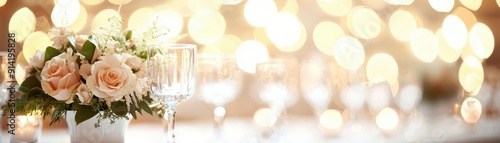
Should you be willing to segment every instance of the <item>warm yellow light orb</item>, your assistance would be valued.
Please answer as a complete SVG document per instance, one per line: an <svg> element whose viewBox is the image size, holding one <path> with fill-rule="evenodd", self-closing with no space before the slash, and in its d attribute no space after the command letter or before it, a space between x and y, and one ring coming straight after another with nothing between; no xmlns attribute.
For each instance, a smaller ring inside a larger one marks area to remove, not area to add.
<svg viewBox="0 0 500 143"><path fill-rule="evenodd" d="M385 0L385 2L389 3L387 4L396 5L410 5L416 0Z"/></svg>
<svg viewBox="0 0 500 143"><path fill-rule="evenodd" d="M264 128L268 127L272 127L276 121L277 120L277 116L276 116L275 112L268 108L261 108L255 112L253 117L254 123L261 127L265 127Z"/></svg>
<svg viewBox="0 0 500 143"><path fill-rule="evenodd" d="M421 28L419 28L413 32L410 41L410 46L414 55L420 60L426 62L431 62L438 56L439 50L439 45L438 40L434 34L434 33L427 29Z"/></svg>
<svg viewBox="0 0 500 143"><path fill-rule="evenodd" d="M201 44L210 44L215 42L221 38L225 31L226 25L226 23L224 17L218 12L211 10L202 10L204 11L199 11L189 19L188 24L188 31L191 37L197 42Z"/></svg>
<svg viewBox="0 0 500 143"><path fill-rule="evenodd" d="M460 67L459 72L459 81L460 83L464 89L472 94L474 94L478 93L481 87L484 80L484 71L481 62L477 59L473 57L467 57L463 62Z"/></svg>
<svg viewBox="0 0 500 143"><path fill-rule="evenodd" d="M442 32L446 42L452 47L458 49L462 49L467 42L468 37L468 33L467 28L465 24L458 16L454 15L448 15L444 20L442 26Z"/></svg>
<svg viewBox="0 0 500 143"><path fill-rule="evenodd" d="M362 0L363 3L368 6L374 9L380 10L381 9L385 8L387 4L384 0Z"/></svg>
<svg viewBox="0 0 500 143"><path fill-rule="evenodd" d="M30 58L25 58L22 49L17 56L16 59L16 64L18 64L22 66L22 67L30 65L29 64L29 62L25 59L29 59Z"/></svg>
<svg viewBox="0 0 500 143"><path fill-rule="evenodd" d="M183 29L184 21L183 17L176 11L168 9L163 9L165 10L156 11L152 21L156 21L158 26L159 25L169 28L167 29L169 30L165 36L168 38L174 38L179 35L180 35Z"/></svg>
<svg viewBox="0 0 500 143"><path fill-rule="evenodd" d="M215 11L218 11L221 6L221 4L219 0L187 0L187 5L190 10L194 13L198 13L196 12L200 10L205 10L207 9Z"/></svg>
<svg viewBox="0 0 500 143"><path fill-rule="evenodd" d="M83 2L84 3L88 5L96 5L101 3L105 0L82 0Z"/></svg>
<svg viewBox="0 0 500 143"><path fill-rule="evenodd" d="M35 30L36 20L35 16L31 10L26 7L23 7L15 12L12 16L9 22L9 29L8 27L9 32L15 33L16 35L16 42L20 42L24 40L29 34Z"/></svg>
<svg viewBox="0 0 500 143"><path fill-rule="evenodd" d="M474 53L480 57L483 58L488 58L492 53L494 49L495 44L495 40L493 34L491 30L488 26L483 23L476 23L472 28L469 34L469 40L470 46Z"/></svg>
<svg viewBox="0 0 500 143"><path fill-rule="evenodd" d="M372 39L378 36L380 33L382 29L382 23L379 17L376 12L369 8L364 6L359 6L352 9L352 10L347 17L347 24L348 28L356 37L364 39Z"/></svg>
<svg viewBox="0 0 500 143"><path fill-rule="evenodd" d="M412 33L416 28L417 30L417 23L414 16L409 12L404 10L398 10L391 15L389 22L389 29L391 33L397 40L402 41L409 41Z"/></svg>
<svg viewBox="0 0 500 143"><path fill-rule="evenodd" d="M0 0L0 7L2 7L6 4L7 0Z"/></svg>
<svg viewBox="0 0 500 143"><path fill-rule="evenodd" d="M322 10L328 14L334 16L344 16L351 10L352 4L352 0L316 0L317 2L317 3Z"/></svg>
<svg viewBox="0 0 500 143"><path fill-rule="evenodd" d="M278 12L276 5L276 3L272 0L249 0L245 3L244 10L244 16L247 22L251 25L257 27L263 27L267 26L268 23L273 20L274 17Z"/></svg>
<svg viewBox="0 0 500 143"><path fill-rule="evenodd" d="M339 38L336 43L334 49L334 57L336 61L340 66L344 68L352 71L356 71L364 62L365 58L365 53L363 45L361 44L359 40L353 37L347 36L345 37Z"/></svg>
<svg viewBox="0 0 500 143"><path fill-rule="evenodd" d="M473 124L477 122L480 118L482 113L482 108L481 104L479 100L473 97L467 97L462 104L460 112L465 122Z"/></svg>
<svg viewBox="0 0 500 143"><path fill-rule="evenodd" d="M343 121L342 114L339 112L335 110L329 109L331 110L327 110L320 115L320 125L325 128L328 129L339 129L342 125Z"/></svg>
<svg viewBox="0 0 500 143"><path fill-rule="evenodd" d="M217 42L207 45L203 48L201 49L201 53L218 53L231 54L235 54L236 50L238 47L242 42L243 41L239 38L233 35L223 35Z"/></svg>
<svg viewBox="0 0 500 143"><path fill-rule="evenodd" d="M255 73L256 68L256 64L259 63L267 61L269 58L269 56L267 48L261 43L257 41L251 40L249 40L244 42L240 45L236 51L236 55L237 59L236 59L238 67L243 71L249 73Z"/></svg>
<svg viewBox="0 0 500 143"><path fill-rule="evenodd" d="M44 51L45 51L46 47L51 46L52 46L52 42L49 38L44 32L39 31L31 33L27 38L26 36L26 40L23 45L23 53L26 60L26 61L30 61L29 59L35 54L37 50Z"/></svg>
<svg viewBox="0 0 500 143"><path fill-rule="evenodd" d="M453 9L455 2L455 0L428 0L429 3L432 8L438 12L449 12Z"/></svg>
<svg viewBox="0 0 500 143"><path fill-rule="evenodd" d="M473 57L477 59L482 62L483 60L483 58L476 54L472 49L470 45L471 44L466 44L464 48L462 50L460 56L462 60L464 60L469 57Z"/></svg>
<svg viewBox="0 0 500 143"><path fill-rule="evenodd" d="M452 63L454 62L460 57L462 49L459 49L453 48L450 46L448 44L445 40L442 33L441 29L439 29L435 34L438 40L440 46L439 47L439 52L438 54L440 58L441 59L446 62L448 63Z"/></svg>
<svg viewBox="0 0 500 143"><path fill-rule="evenodd" d="M383 108L379 113L376 118L376 123L379 128L385 130L392 130L396 128L397 126L399 121L399 117L397 113L391 108Z"/></svg>
<svg viewBox="0 0 500 143"><path fill-rule="evenodd" d="M482 3L482 0L459 0L462 4L463 5L469 9L475 11L479 9Z"/></svg>
<svg viewBox="0 0 500 143"><path fill-rule="evenodd" d="M128 29L143 31L147 29L145 28L148 28L155 18L154 13L155 15L155 11L151 8L141 8L132 13L128 20ZM162 24L161 26L163 26Z"/></svg>
<svg viewBox="0 0 500 143"><path fill-rule="evenodd" d="M17 64L15 68L15 78L18 83L22 83L23 82L26 75L25 68L26 67L19 65L21 64Z"/></svg>
<svg viewBox="0 0 500 143"><path fill-rule="evenodd" d="M472 13L469 9L462 7L458 7L453 10L452 14L458 16L463 21L469 31L477 22L478 22L476 17L475 17L474 13Z"/></svg>
<svg viewBox="0 0 500 143"><path fill-rule="evenodd" d="M344 36L345 36L345 34L342 28L337 24L333 22L328 21L324 21L316 25L313 32L313 39L314 43L319 50L323 53L327 55L333 56L334 55L333 51L336 43L338 39Z"/></svg>
<svg viewBox="0 0 500 143"><path fill-rule="evenodd" d="M272 45L272 42L271 41L266 34L266 29L264 28L255 28L253 34L253 39L260 42L265 45Z"/></svg>
<svg viewBox="0 0 500 143"><path fill-rule="evenodd" d="M300 36L298 40L290 46L277 46L277 47L280 51L287 52L293 52L298 50L302 48L305 43L307 39L307 33L306 29L304 25L300 24Z"/></svg>
<svg viewBox="0 0 500 143"><path fill-rule="evenodd" d="M69 26L68 28L74 31L74 32L78 32L83 29L83 28L87 22L87 17L88 15L86 9L82 6L80 6L80 10L79 15L74 23Z"/></svg>
<svg viewBox="0 0 500 143"><path fill-rule="evenodd" d="M96 31L103 27L108 27L110 26L109 19L113 17L117 17L121 19L120 14L116 11L112 9L105 9L98 13L94 18L92 22L91 30L94 31Z"/></svg>
<svg viewBox="0 0 500 143"><path fill-rule="evenodd" d="M370 82L381 82L376 80L382 79L388 81L390 85L394 85L397 81L399 72L398 65L394 58L390 55L385 53L380 53L372 56L368 61L366 65L366 71L367 77Z"/></svg>
<svg viewBox="0 0 500 143"><path fill-rule="evenodd" d="M236 5L242 2L244 0L219 0L220 2L221 3L225 5Z"/></svg>
<svg viewBox="0 0 500 143"><path fill-rule="evenodd" d="M298 0L287 0L284 7L283 6L282 12L285 12L290 13L296 15L298 13L298 9L299 7L297 1Z"/></svg>
<svg viewBox="0 0 500 143"><path fill-rule="evenodd" d="M301 24L299 20L293 15L289 13L282 13L275 16L271 22L270 22L266 28L266 34L269 38L274 44L275 46L280 47L290 47L300 39L302 33L301 32Z"/></svg>
<svg viewBox="0 0 500 143"><path fill-rule="evenodd" d="M107 0L111 3L117 5L122 5L127 4L133 0Z"/></svg>
<svg viewBox="0 0 500 143"><path fill-rule="evenodd" d="M51 14L51 19L54 26L59 27L66 27L74 23L77 19L79 15L80 11L80 3L76 0L65 0L58 2L54 7Z"/></svg>

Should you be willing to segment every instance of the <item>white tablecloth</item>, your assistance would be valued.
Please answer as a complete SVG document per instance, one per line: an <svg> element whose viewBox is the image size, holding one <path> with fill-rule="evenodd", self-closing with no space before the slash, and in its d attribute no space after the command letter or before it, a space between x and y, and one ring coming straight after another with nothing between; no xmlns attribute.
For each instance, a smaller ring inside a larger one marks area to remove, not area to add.
<svg viewBox="0 0 500 143"><path fill-rule="evenodd" d="M331 136L326 136L324 130L318 127L314 119L305 117L288 119L284 127L278 142L295 143L351 142L431 142L471 142L500 141L500 119L485 119L473 126L466 125L457 118L450 117L450 118L440 122L425 125L416 123L412 123L398 126L398 129L391 132L380 131L375 125L358 124L344 123L342 130L338 131ZM213 135L212 128L212 122L205 120L196 120L194 121L178 121L176 125L176 136L178 143L200 143L209 141ZM258 140L260 129L254 125L250 119L244 118L232 118L226 120L225 125L223 129L226 140L232 143L242 143L263 142ZM126 142L130 143L147 142L162 142L166 135L164 134L162 125L158 123L131 123L126 134ZM54 130L44 130L39 141L41 143L64 143L70 141L67 129L56 129ZM8 136L6 131L2 131L1 141L8 142Z"/></svg>

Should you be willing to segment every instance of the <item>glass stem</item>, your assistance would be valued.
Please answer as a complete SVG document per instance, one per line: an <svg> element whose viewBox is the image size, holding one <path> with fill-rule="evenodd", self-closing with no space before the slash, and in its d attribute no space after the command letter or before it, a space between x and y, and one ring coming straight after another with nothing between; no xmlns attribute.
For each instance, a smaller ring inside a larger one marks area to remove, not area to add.
<svg viewBox="0 0 500 143"><path fill-rule="evenodd" d="M215 137L219 139L223 138L222 137L222 133L221 128L224 121L226 112L224 107L222 106L217 106L214 110L214 129Z"/></svg>
<svg viewBox="0 0 500 143"><path fill-rule="evenodd" d="M167 123L167 132L166 130L167 136L167 143L174 143L176 142L175 139L174 126L175 128L175 115L176 111L175 106L171 106L167 107L167 110L164 117L166 119Z"/></svg>

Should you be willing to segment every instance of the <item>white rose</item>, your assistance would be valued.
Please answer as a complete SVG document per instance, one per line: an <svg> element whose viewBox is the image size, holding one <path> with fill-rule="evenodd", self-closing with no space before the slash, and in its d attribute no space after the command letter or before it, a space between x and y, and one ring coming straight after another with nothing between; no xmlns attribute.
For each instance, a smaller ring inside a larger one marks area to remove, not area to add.
<svg viewBox="0 0 500 143"><path fill-rule="evenodd" d="M39 69L43 68L45 63L44 64L45 57L45 53L44 51L40 51L38 49L32 58L30 58L30 65L31 65Z"/></svg>
<svg viewBox="0 0 500 143"><path fill-rule="evenodd" d="M132 93L134 89L134 85L136 81L136 75L132 71L129 66L123 63L123 60L121 56L117 54L110 55L106 55L101 57L102 60L94 63L91 68L91 75L87 79L87 86L92 92L96 96L104 99L108 101L114 101L122 99L124 95L127 95Z"/></svg>
<svg viewBox="0 0 500 143"><path fill-rule="evenodd" d="M83 103L81 104L89 104L93 96L93 95L90 90L89 90L85 84L79 84L81 85L77 88L77 92L76 94L81 102Z"/></svg>

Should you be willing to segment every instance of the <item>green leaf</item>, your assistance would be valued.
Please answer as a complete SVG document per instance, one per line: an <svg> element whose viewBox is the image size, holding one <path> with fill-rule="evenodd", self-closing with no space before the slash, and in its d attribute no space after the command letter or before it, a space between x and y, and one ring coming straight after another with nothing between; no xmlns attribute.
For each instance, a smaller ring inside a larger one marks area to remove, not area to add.
<svg viewBox="0 0 500 143"><path fill-rule="evenodd" d="M31 97L35 97L40 94L44 94L44 93L42 89L38 87L33 87L35 88L31 88L31 89L27 94L26 92L26 97L29 97L27 98Z"/></svg>
<svg viewBox="0 0 500 143"><path fill-rule="evenodd" d="M88 106L80 106L80 107L77 111L75 116L75 120L77 124L77 125L93 117L98 114L98 111L94 111L92 107Z"/></svg>
<svg viewBox="0 0 500 143"><path fill-rule="evenodd" d="M126 40L127 40L131 39L132 35L132 31L131 30L127 30L125 34L125 36Z"/></svg>
<svg viewBox="0 0 500 143"><path fill-rule="evenodd" d="M91 40L93 39L90 39L88 40L84 43L82 47L82 51L80 53L87 59L90 64L92 59L93 58L96 47L96 46Z"/></svg>
<svg viewBox="0 0 500 143"><path fill-rule="evenodd" d="M140 108L141 108L145 111L151 115L152 115L152 111L148 104L146 102L142 101L140 101L139 104Z"/></svg>
<svg viewBox="0 0 500 143"><path fill-rule="evenodd" d="M137 108L135 106L131 105L130 106L130 112L134 119L137 119L137 115L136 114Z"/></svg>
<svg viewBox="0 0 500 143"><path fill-rule="evenodd" d="M45 51L45 53L44 62L48 61L54 57L60 55L61 53L60 51L50 46L48 46Z"/></svg>
<svg viewBox="0 0 500 143"><path fill-rule="evenodd" d="M114 113L119 116L124 116L126 115L128 111L127 110L127 106L125 102L119 101L115 101L117 102L112 102L111 105L111 109L113 112Z"/></svg>
<svg viewBox="0 0 500 143"><path fill-rule="evenodd" d="M32 89L37 87L41 89L41 84L37 77L35 76L37 75L31 75L30 77L26 78L19 88L20 91L24 93L27 93Z"/></svg>

